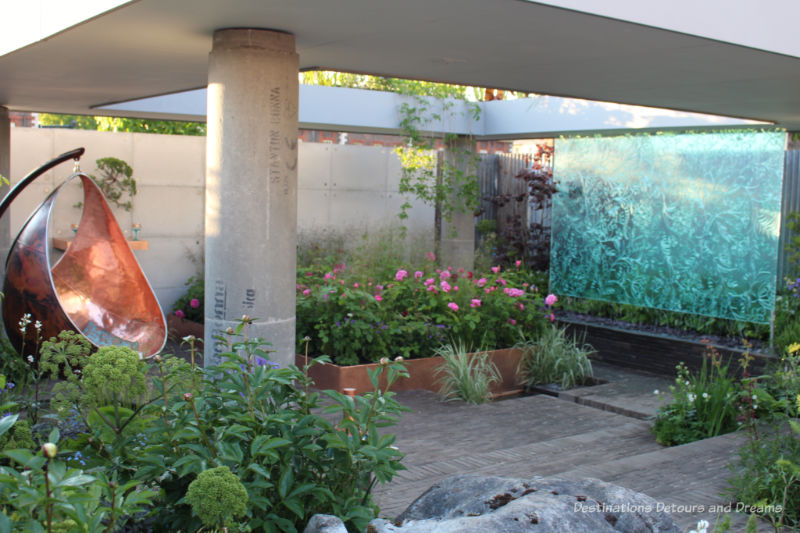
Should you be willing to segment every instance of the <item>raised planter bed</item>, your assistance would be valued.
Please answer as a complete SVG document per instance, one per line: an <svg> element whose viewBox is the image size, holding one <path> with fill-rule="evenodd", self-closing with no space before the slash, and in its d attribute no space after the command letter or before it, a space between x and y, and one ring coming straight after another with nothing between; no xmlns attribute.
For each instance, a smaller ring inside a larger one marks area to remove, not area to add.
<svg viewBox="0 0 800 533"><path fill-rule="evenodd" d="M633 330L598 325L578 321L559 319L559 323L567 328L570 333L581 336L585 333L585 339L598 353L592 358L616 365L671 376L675 376L675 368L679 362L684 362L690 370L698 371L701 367L707 345L698 341L645 332L637 332ZM726 361L730 361L730 371L738 372L740 368L738 362L744 353L742 349L726 347L710 344L715 347ZM754 358L750 370L751 374L759 374L771 360L775 360L773 355L751 351Z"/></svg>
<svg viewBox="0 0 800 533"><path fill-rule="evenodd" d="M179 341L187 336L192 335L199 339L204 339L204 325L184 318L177 317L174 313L171 313L166 316L169 335L169 338Z"/></svg>
<svg viewBox="0 0 800 533"><path fill-rule="evenodd" d="M355 389L357 395L373 390L367 371L376 368L379 363L359 365L343 366L332 364L318 364L311 366L309 374L318 389L332 389L342 392L347 388ZM440 387L437 381L436 370L445 363L442 357L430 357L406 360L406 367L409 373L409 378L400 378L392 387L391 391L400 391L422 389L438 392ZM516 371L522 352L517 348L490 351L490 357L500 372L501 380L492 387L492 393L497 397L521 392L522 388L517 379ZM296 355L296 365L301 369L307 363L304 355ZM385 386L385 381L381 383Z"/></svg>

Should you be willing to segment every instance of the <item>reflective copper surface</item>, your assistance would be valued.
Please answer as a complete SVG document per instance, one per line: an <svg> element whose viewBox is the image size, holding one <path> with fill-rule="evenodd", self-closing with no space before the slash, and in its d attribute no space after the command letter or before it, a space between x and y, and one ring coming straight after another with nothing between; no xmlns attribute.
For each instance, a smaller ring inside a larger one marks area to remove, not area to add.
<svg viewBox="0 0 800 533"><path fill-rule="evenodd" d="M24 342L17 323L24 313L30 313L33 320L42 321L42 338L54 336L64 329L80 331L96 346L115 344L129 345L147 357L156 354L164 345L167 331L164 316L152 290L100 190L90 178L83 174L76 174L49 195L25 224L9 252L6 278L4 284L3 315L10 340L18 347ZM59 192L69 180L79 177L84 187L83 214L76 234L69 248L50 270L49 252L50 214ZM34 350L30 340L34 330L30 324L26 336L26 355Z"/></svg>

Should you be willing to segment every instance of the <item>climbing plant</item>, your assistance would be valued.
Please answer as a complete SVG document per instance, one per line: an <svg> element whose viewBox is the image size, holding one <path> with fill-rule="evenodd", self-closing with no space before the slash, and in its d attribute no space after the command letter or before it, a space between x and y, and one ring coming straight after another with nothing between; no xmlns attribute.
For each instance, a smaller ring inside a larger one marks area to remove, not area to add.
<svg viewBox="0 0 800 533"><path fill-rule="evenodd" d="M132 168L129 164L120 159L112 157L107 157L96 160L96 166L101 176L89 175L101 190L108 202L127 211L131 210L133 206L133 198L137 193L137 187ZM84 205L80 202L74 205L77 209Z"/></svg>

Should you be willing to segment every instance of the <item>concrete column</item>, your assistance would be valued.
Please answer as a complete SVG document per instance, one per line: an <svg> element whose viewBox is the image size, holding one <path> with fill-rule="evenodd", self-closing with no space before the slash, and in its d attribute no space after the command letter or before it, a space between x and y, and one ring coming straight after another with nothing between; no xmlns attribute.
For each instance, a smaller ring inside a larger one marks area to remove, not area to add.
<svg viewBox="0 0 800 533"><path fill-rule="evenodd" d="M10 127L9 114L7 108L0 106L0 175L10 180ZM5 262L10 246L10 212L6 212L5 216L0 219L0 280L5 274ZM9 186L4 185L0 187L0 198L3 198L9 191Z"/></svg>
<svg viewBox="0 0 800 533"><path fill-rule="evenodd" d="M475 233L475 218L472 210L465 212L457 212L453 213L450 221L442 220L441 248L441 259L440 264L445 267L450 266L471 269L474 265ZM444 173L456 169L466 176L475 176L476 172L475 155L475 141L468 137L459 137L449 141L445 144L444 159Z"/></svg>
<svg viewBox="0 0 800 533"><path fill-rule="evenodd" d="M255 29L228 29L215 31L209 62L207 110L207 140L205 240L205 365L216 364L221 349L215 345L214 337L235 324L245 313L256 320L248 329L248 338L261 337L271 343L270 359L284 366L294 362L297 195L298 65L294 36L285 33Z"/></svg>

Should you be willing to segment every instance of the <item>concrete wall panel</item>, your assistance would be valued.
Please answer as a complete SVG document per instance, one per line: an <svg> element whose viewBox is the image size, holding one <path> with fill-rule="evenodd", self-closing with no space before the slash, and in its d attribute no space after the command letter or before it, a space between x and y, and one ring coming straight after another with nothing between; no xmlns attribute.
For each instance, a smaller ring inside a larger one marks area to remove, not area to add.
<svg viewBox="0 0 800 533"><path fill-rule="evenodd" d="M160 185L202 187L205 170L205 146L204 137L184 136L173 136L149 134L134 134L134 151L132 157L128 162L134 168L134 176L139 186Z"/></svg>
<svg viewBox="0 0 800 533"><path fill-rule="evenodd" d="M383 147L379 148L355 145L335 145L333 151L336 164L332 168L332 190L358 190L385 191L387 181L386 176L388 165L387 159L389 150Z"/></svg>
<svg viewBox="0 0 800 533"><path fill-rule="evenodd" d="M333 145L318 143L310 143L300 142L298 145L298 189L329 189L331 186L331 173Z"/></svg>

